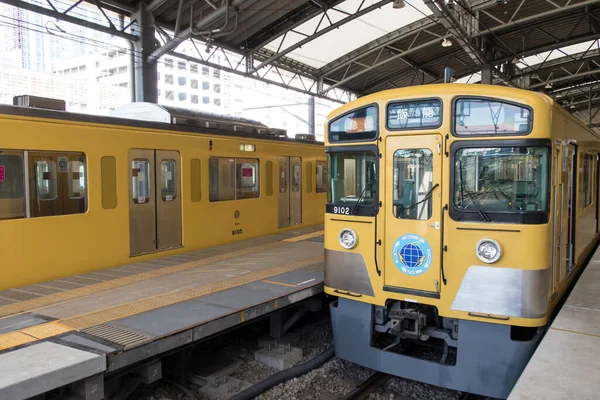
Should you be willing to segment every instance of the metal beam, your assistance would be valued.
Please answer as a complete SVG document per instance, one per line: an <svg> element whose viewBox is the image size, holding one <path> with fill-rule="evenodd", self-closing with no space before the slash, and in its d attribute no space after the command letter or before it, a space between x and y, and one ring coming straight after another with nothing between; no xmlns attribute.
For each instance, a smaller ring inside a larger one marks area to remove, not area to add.
<svg viewBox="0 0 600 400"><path fill-rule="evenodd" d="M146 11L149 12L153 12L165 3L168 1L166 0L154 0L147 6L146 7Z"/></svg>
<svg viewBox="0 0 600 400"><path fill-rule="evenodd" d="M217 9L212 12L204 18L195 23L192 28L192 22L190 22L190 26L171 40L148 56L147 61L150 62L156 62L159 58L173 50L184 41L190 38L193 34L192 30L204 30L206 29L224 16L228 8L232 9L243 5L249 0L226 0L224 6Z"/></svg>
<svg viewBox="0 0 600 400"><path fill-rule="evenodd" d="M254 71L258 70L268 65L282 57L312 41L333 30L364 15L385 5L391 2L391 0L383 0L369 6L346 17L313 34L277 53L271 57L265 60L255 67Z"/></svg>
<svg viewBox="0 0 600 400"><path fill-rule="evenodd" d="M133 41L139 40L136 36L105 26L91 22L66 14L66 15L62 13L19 0L0 0L0 3L2 3L33 12L70 23L76 25L91 29Z"/></svg>
<svg viewBox="0 0 600 400"><path fill-rule="evenodd" d="M588 71L587 71L552 79L538 84L530 85L528 89L534 89L543 87L549 83L550 84L558 83L588 76L596 74L600 74L600 68Z"/></svg>

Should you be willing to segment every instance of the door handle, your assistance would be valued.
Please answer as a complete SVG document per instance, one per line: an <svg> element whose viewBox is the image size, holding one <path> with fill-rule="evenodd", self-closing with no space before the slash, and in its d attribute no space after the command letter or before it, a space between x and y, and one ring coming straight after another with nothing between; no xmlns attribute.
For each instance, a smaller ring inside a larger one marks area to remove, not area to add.
<svg viewBox="0 0 600 400"><path fill-rule="evenodd" d="M435 222L431 224L428 224L429 227L432 227L438 230L440 229L440 222L436 222L438 221Z"/></svg>

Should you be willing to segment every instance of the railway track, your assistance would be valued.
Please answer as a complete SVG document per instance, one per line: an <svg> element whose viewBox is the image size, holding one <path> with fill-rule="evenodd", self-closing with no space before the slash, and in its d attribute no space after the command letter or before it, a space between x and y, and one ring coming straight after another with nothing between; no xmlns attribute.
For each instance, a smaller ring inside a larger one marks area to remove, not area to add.
<svg viewBox="0 0 600 400"><path fill-rule="evenodd" d="M354 389L339 400L363 400L367 398L372 393L380 387L384 385L391 377L391 375L379 372L376 372L371 375Z"/></svg>

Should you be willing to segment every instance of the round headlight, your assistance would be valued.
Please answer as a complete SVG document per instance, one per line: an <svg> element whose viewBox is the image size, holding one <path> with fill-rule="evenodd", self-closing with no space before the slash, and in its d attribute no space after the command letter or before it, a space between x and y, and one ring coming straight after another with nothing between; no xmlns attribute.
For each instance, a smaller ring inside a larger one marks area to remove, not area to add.
<svg viewBox="0 0 600 400"><path fill-rule="evenodd" d="M342 247L346 249L351 249L357 246L357 236L355 232L351 229L349 228L345 228L343 229L342 229L339 235L339 242Z"/></svg>
<svg viewBox="0 0 600 400"><path fill-rule="evenodd" d="M497 261L501 258L502 254L502 248L500 244L495 240L486 238L479 241L476 247L476 254L478 258L482 261L486 263L493 263Z"/></svg>

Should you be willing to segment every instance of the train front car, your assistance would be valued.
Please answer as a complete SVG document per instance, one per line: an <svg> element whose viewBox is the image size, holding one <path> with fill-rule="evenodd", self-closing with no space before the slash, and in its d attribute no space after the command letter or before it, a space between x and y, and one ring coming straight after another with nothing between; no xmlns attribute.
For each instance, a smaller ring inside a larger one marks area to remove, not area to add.
<svg viewBox="0 0 600 400"><path fill-rule="evenodd" d="M595 243L596 227L579 225L577 218L597 214L597 200L586 212L578 198L592 192L595 166L590 160L583 189L577 181L578 166L583 168L584 152L598 154L596 137L546 96L521 90L481 85L450 84L393 90L363 97L330 114L326 139L328 158L329 192L325 222L325 292L338 298L331 308L336 353L338 357L387 373L448 388L501 398L507 397L539 341L550 312L565 291L576 270Z"/></svg>

